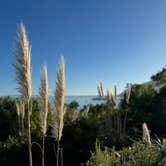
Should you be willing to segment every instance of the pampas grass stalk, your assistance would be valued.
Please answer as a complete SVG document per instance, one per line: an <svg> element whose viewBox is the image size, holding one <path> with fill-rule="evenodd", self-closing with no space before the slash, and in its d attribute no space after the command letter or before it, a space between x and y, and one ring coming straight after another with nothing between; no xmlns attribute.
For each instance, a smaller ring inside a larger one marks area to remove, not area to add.
<svg viewBox="0 0 166 166"><path fill-rule="evenodd" d="M43 136L42 141L42 166L44 166L44 158L45 142L45 137L47 129L47 123L48 107L48 81L47 72L47 68L48 67L44 66L42 71L41 84L39 90L39 98L40 114L40 118L41 126L42 138Z"/></svg>
<svg viewBox="0 0 166 166"><path fill-rule="evenodd" d="M116 101L117 95L117 87L118 86L114 85L114 97Z"/></svg>
<svg viewBox="0 0 166 166"><path fill-rule="evenodd" d="M107 102L109 103L111 100L111 94L109 90L107 89L106 93L107 95Z"/></svg>
<svg viewBox="0 0 166 166"><path fill-rule="evenodd" d="M102 97L100 86L98 84L97 88L99 97Z"/></svg>
<svg viewBox="0 0 166 166"><path fill-rule="evenodd" d="M142 126L143 132L143 136L142 137L143 141L149 145L151 145L151 141L150 134L148 127L146 123L143 123Z"/></svg>
<svg viewBox="0 0 166 166"><path fill-rule="evenodd" d="M23 24L21 23L19 26L18 33L16 41L16 64L14 65L16 70L16 79L19 86L18 85L18 89L23 99L27 104L28 116L28 141L29 159L29 166L32 166L32 159L31 140L31 133L30 114L30 108L31 90L31 59L29 42L28 41L25 28Z"/></svg>
<svg viewBox="0 0 166 166"><path fill-rule="evenodd" d="M125 94L125 100L127 104L127 107L130 102L131 92L131 90L132 86L129 82L126 87L127 87ZM123 129L124 137L126 134L126 124L128 111L128 109L129 111L128 106L125 110L124 120L123 125L124 125Z"/></svg>
<svg viewBox="0 0 166 166"><path fill-rule="evenodd" d="M126 97L126 103L129 104L130 97L131 93L131 84L129 83L127 84Z"/></svg>
<svg viewBox="0 0 166 166"><path fill-rule="evenodd" d="M65 90L65 70L64 59L62 56L61 58L58 71L57 70L56 87L54 95L54 106L55 104L54 112L54 116L53 131L55 135L57 141L57 145L56 162L56 166L58 166L59 158L59 145L62 135L63 128L64 124L64 120L65 110L64 106Z"/></svg>
<svg viewBox="0 0 166 166"><path fill-rule="evenodd" d="M24 133L24 114L25 116L24 110L24 106L25 106L23 101L21 100L17 100L15 101L17 114L18 118L19 130L19 135L23 135Z"/></svg>
<svg viewBox="0 0 166 166"><path fill-rule="evenodd" d="M113 108L116 104L116 103L115 99L110 90L107 90L107 102L112 104Z"/></svg>
<svg viewBox="0 0 166 166"><path fill-rule="evenodd" d="M21 128L20 125L21 127L20 122L20 115L21 117L20 113L21 115L20 104L19 100L17 100L15 101L16 107L16 111L18 119L18 134L20 135L21 131L20 128Z"/></svg>
<svg viewBox="0 0 166 166"><path fill-rule="evenodd" d="M103 97L104 96L104 92L102 82L99 83L99 84L101 96Z"/></svg>
<svg viewBox="0 0 166 166"><path fill-rule="evenodd" d="M22 133L24 136L24 125L25 111L25 105L24 101L21 101L21 115L22 129Z"/></svg>

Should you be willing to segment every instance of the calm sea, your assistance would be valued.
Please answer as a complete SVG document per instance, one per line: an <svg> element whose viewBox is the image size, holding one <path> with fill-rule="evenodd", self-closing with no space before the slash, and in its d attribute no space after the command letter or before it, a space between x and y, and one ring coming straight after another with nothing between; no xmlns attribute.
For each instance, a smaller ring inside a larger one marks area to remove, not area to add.
<svg viewBox="0 0 166 166"><path fill-rule="evenodd" d="M83 108L84 105L92 104L94 105L99 104L106 103L106 100L93 100L94 97L97 97L95 96L66 96L65 99L65 103L68 104L72 102L73 101L77 101L79 103L79 107L80 109ZM122 98L123 97L117 97L116 104L117 105L118 105L120 101Z"/></svg>
<svg viewBox="0 0 166 166"><path fill-rule="evenodd" d="M79 108L83 108L84 105L93 104L94 105L99 104L106 103L106 100L94 100L92 99L96 96L66 96L65 99L65 103L68 104L72 102L73 101L77 101L79 104Z"/></svg>
<svg viewBox="0 0 166 166"><path fill-rule="evenodd" d="M65 103L68 104L69 104L74 101L78 102L79 106L79 109L83 108L84 105L93 104L94 105L99 104L106 103L106 100L93 100L94 97L97 97L95 96L66 96L65 99ZM53 102L53 98L52 95L49 99L51 103Z"/></svg>
<svg viewBox="0 0 166 166"><path fill-rule="evenodd" d="M73 101L77 101L79 104L79 109L83 108L84 105L92 104L94 105L99 104L106 103L106 100L94 100L92 99L98 96L66 96L65 99L65 103L68 104L69 104ZM116 101L117 105L118 104L121 98L119 96ZM51 95L49 98L50 102L53 102L53 98ZM11 97L15 98L20 97L17 95ZM36 97L38 96L34 96L32 97Z"/></svg>

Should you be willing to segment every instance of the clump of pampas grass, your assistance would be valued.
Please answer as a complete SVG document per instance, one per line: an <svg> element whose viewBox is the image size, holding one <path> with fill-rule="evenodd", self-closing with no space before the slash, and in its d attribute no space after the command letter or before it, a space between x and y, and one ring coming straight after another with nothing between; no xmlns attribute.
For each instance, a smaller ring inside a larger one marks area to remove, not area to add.
<svg viewBox="0 0 166 166"><path fill-rule="evenodd" d="M16 63L14 66L16 70L16 79L19 86L18 85L18 90L20 93L22 97L22 99L26 102L28 109L27 107L28 113L28 140L29 158L29 166L32 166L32 159L31 140L31 130L30 119L31 111L30 107L31 91L31 59L30 46L27 37L25 28L22 22L19 26L18 31L16 42L16 52L15 50L16 58Z"/></svg>
<svg viewBox="0 0 166 166"><path fill-rule="evenodd" d="M45 141L45 137L47 129L47 123L48 107L48 81L47 72L47 68L48 67L44 66L42 72L41 80L41 84L39 90L39 100L40 114L41 130L43 139L42 144L42 166L44 166L44 157Z"/></svg>
<svg viewBox="0 0 166 166"><path fill-rule="evenodd" d="M54 118L53 121L53 136L56 138L57 142L57 154L56 152L57 159L56 166L58 166L59 158L59 145L62 135L63 128L64 124L64 117L66 110L64 107L65 91L65 68L64 59L62 55L59 66L57 73L56 82L56 88L54 94L54 105L55 107L53 111Z"/></svg>

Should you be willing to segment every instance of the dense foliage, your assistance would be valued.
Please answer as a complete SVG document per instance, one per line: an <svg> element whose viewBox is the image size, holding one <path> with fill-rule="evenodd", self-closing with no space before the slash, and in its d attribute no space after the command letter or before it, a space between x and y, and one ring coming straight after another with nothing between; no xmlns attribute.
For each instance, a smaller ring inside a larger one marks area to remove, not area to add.
<svg viewBox="0 0 166 166"><path fill-rule="evenodd" d="M92 105L86 106L80 111L78 111L79 105L78 103L74 101L66 106L67 109L65 117L65 121L62 139L60 147L61 149L61 153L60 158L64 165L80 166L81 164L89 166L96 166L101 165L105 166L113 165L117 166L122 165L130 166L135 165L165 165L165 150L157 145L148 146L139 140L142 138L142 123L146 122L151 132L151 136L155 141L156 135L161 138L166 137L166 86L164 81L165 77L164 70L151 77L154 83L150 83L138 85L132 85L131 95L129 103L122 99L119 108L115 108L109 103L94 106ZM22 165L26 166L28 162L27 153L27 135L20 135L19 130L18 116L16 112L15 99L10 97L0 97L0 165ZM41 140L39 113L38 100L34 98L33 101L33 110L31 123L32 133L33 164L37 166L41 164L41 152L40 148ZM54 165L55 161L56 141L51 135L52 128L51 123L51 105L49 105L48 126L46 141L45 165ZM155 87L157 85L161 88L157 92ZM25 126L27 125L25 119Z"/></svg>
<svg viewBox="0 0 166 166"><path fill-rule="evenodd" d="M135 143L130 147L126 147L119 151L116 151L114 148L110 150L107 149L103 150L102 151L99 144L96 144L95 152L93 153L90 159L87 163L86 165L89 166L102 166L100 165L107 166L151 166L151 165L158 166L162 166L166 165L166 150L154 144L150 146L140 141Z"/></svg>

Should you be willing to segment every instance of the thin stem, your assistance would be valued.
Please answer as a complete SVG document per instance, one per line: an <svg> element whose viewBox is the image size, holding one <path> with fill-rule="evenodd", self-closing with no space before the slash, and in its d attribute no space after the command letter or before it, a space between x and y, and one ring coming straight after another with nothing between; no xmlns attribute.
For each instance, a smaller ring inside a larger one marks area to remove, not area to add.
<svg viewBox="0 0 166 166"><path fill-rule="evenodd" d="M18 116L18 133L20 137L21 132L20 127L21 129L20 124L20 116Z"/></svg>
<svg viewBox="0 0 166 166"><path fill-rule="evenodd" d="M126 134L126 127L127 115L128 110L126 110L125 113L124 122L124 126L123 131L124 137Z"/></svg>
<svg viewBox="0 0 166 166"><path fill-rule="evenodd" d="M27 104L28 110L28 143L29 157L29 166L30 166L34 165L32 163L32 155L31 142L31 130L30 117L30 105L28 104L30 104L28 100Z"/></svg>
<svg viewBox="0 0 166 166"><path fill-rule="evenodd" d="M24 135L24 121L23 116L21 119L22 123L21 121L22 125L22 135Z"/></svg>
<svg viewBox="0 0 166 166"><path fill-rule="evenodd" d="M56 166L58 166L59 160L59 139L57 139L57 153L56 157L57 155Z"/></svg>
<svg viewBox="0 0 166 166"><path fill-rule="evenodd" d="M38 146L40 148L41 154L42 152L42 148L40 144L36 142L32 142L31 146L32 145L33 147L34 144Z"/></svg>
<svg viewBox="0 0 166 166"><path fill-rule="evenodd" d="M43 135L43 139L42 142L43 140L42 145L42 166L44 166L44 158L45 154L44 156L45 146L45 135Z"/></svg>
<svg viewBox="0 0 166 166"><path fill-rule="evenodd" d="M63 148L60 149L61 155L61 166L63 166Z"/></svg>
<svg viewBox="0 0 166 166"><path fill-rule="evenodd" d="M54 142L53 144L53 149L55 157L56 159L56 148Z"/></svg>

